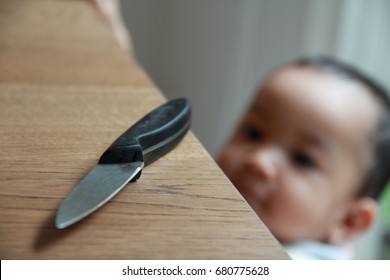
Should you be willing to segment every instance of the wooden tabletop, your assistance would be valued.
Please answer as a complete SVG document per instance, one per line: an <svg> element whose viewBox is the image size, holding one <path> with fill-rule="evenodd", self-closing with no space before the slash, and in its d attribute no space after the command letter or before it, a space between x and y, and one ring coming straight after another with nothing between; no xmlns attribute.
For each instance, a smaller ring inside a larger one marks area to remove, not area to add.
<svg viewBox="0 0 390 280"><path fill-rule="evenodd" d="M166 100L135 61L120 49L107 26L103 23L92 8L85 1L21 0L1 0L0 5L0 251L0 259L286 259L286 253L230 183L191 132L184 139L173 151L145 168L139 181L129 184L117 195L99 210L80 222L63 230L58 230L53 226L56 210L63 199L96 163L102 152L125 130L147 112Z"/></svg>

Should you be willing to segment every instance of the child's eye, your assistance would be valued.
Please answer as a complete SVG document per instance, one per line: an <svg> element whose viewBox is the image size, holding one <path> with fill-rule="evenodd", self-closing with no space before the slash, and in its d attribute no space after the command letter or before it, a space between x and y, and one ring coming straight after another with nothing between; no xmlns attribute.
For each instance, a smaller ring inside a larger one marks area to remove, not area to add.
<svg viewBox="0 0 390 280"><path fill-rule="evenodd" d="M295 164L301 167L306 168L315 168L316 166L316 164L314 160L308 155L305 153L300 152L293 154L292 158Z"/></svg>
<svg viewBox="0 0 390 280"><path fill-rule="evenodd" d="M260 140L262 138L262 134L260 130L253 126L247 126L243 129L245 137L250 140L255 141Z"/></svg>

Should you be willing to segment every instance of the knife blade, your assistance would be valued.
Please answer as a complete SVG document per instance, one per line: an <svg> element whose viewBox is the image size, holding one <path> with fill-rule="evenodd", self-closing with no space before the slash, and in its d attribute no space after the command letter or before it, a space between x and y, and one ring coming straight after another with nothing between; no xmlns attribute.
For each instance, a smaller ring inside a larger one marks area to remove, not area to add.
<svg viewBox="0 0 390 280"><path fill-rule="evenodd" d="M111 199L131 181L136 181L141 175L142 169L147 165L160 158L174 148L181 140L189 129L191 117L191 106L189 100L182 98L176 98L160 106L149 113L132 126L116 139L101 156L97 164L74 188L66 197L62 202L58 209L55 220L55 225L57 229L63 229L77 222L91 214Z"/></svg>

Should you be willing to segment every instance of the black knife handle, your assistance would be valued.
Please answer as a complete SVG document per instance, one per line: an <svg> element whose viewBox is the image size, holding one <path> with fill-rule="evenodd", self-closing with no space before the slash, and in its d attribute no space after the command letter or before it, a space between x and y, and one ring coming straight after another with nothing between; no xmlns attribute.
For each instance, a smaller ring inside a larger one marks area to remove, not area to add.
<svg viewBox="0 0 390 280"><path fill-rule="evenodd" d="M117 139L112 144L103 154L99 160L99 164L124 163L128 163L138 161L143 161L146 166L156 160L174 148L184 136L189 129L190 125L191 111L191 106L189 100L182 98L178 98L170 101L153 110L132 126Z"/></svg>

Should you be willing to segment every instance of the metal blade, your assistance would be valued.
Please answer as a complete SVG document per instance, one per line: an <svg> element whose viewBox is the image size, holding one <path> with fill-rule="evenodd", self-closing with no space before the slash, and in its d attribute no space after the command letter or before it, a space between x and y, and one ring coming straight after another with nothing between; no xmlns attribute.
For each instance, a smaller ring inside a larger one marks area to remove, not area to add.
<svg viewBox="0 0 390 280"><path fill-rule="evenodd" d="M61 229L73 224L87 216L103 205L122 189L125 185L141 171L144 165L144 162L131 162L133 163L119 164L99 164L94 167L84 179L82 179L79 183L63 201L58 210L55 223L57 228Z"/></svg>

